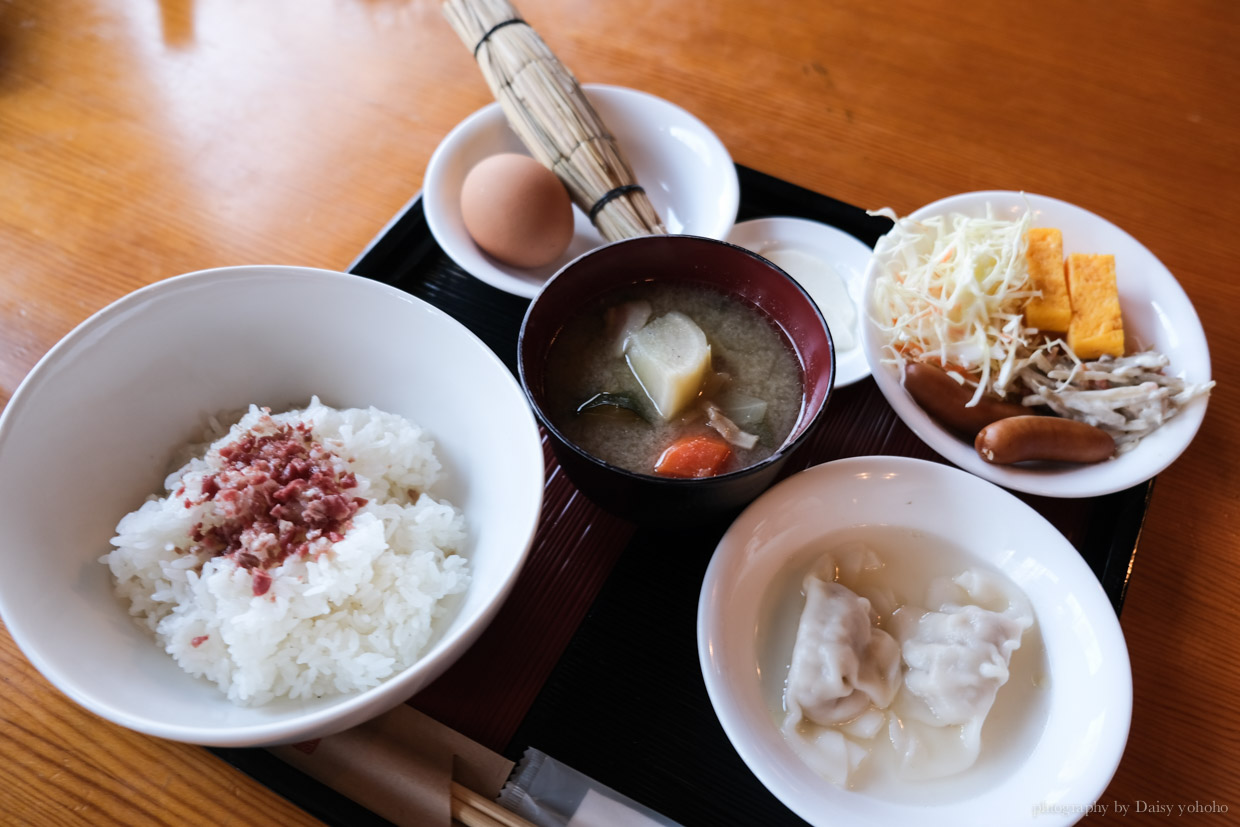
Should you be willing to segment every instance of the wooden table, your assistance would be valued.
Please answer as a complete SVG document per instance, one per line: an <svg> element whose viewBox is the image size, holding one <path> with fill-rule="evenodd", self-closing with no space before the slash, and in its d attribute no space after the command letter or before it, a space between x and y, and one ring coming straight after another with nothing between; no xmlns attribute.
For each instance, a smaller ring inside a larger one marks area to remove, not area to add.
<svg viewBox="0 0 1240 827"><path fill-rule="evenodd" d="M1228 0L1153 0L1139 4L1045 0L1039 4L837 0L833 2L527 0L520 9L580 80L642 88L695 112L717 132L738 162L851 203L906 211L948 194L981 189L1020 189L1062 197L1107 217L1143 241L1173 271L1195 304L1214 353L1217 387L1195 444L1157 481L1122 619L1135 673L1135 711L1127 753L1101 804L1124 804L1135 824L1141 805L1215 803L1240 813L1240 712L1236 705L1240 620L1233 585L1240 577L1240 461L1232 408L1240 404L1239 375L1227 357L1240 346L1234 222L1240 211L1240 6ZM87 315L138 287L179 273L240 263L281 263L343 269L420 187L427 159L448 129L492 98L469 55L443 20L436 0L271 0L263 3L10 0L0 10L0 403L5 403L40 356ZM37 674L5 632L0 634L0 822L38 825L137 823L306 824L315 820L204 750L132 734L79 709Z"/></svg>

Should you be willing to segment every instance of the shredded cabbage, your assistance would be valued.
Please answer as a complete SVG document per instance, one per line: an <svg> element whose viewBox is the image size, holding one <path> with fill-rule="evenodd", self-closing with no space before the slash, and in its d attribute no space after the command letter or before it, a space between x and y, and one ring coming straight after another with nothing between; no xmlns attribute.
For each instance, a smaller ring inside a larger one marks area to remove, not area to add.
<svg viewBox="0 0 1240 827"><path fill-rule="evenodd" d="M906 361L935 362L961 381L977 386L971 405L989 390L1001 397L1009 391L1018 372L1034 354L1048 346L1037 331L1024 326L1023 305L1039 291L1030 289L1024 257L1031 214L1027 209L1017 220L998 219L988 204L986 217L978 218L955 213L916 221L906 218L898 220L877 248L883 269L876 278L870 304L871 317L886 336L884 362L903 366Z"/></svg>

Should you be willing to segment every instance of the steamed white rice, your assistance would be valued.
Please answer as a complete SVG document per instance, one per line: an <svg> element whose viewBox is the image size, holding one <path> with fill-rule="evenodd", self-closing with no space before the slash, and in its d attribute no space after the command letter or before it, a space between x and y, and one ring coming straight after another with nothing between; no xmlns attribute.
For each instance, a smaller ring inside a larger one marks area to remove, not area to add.
<svg viewBox="0 0 1240 827"><path fill-rule="evenodd" d="M367 499L326 553L291 556L268 571L272 582L264 594L255 595L254 572L239 566L232 557L188 552L196 545L190 534L214 504L209 500L186 507L203 489L203 478L221 469L217 450L261 423L268 414L254 406L233 427L165 480L166 496L153 496L118 522L113 550L102 558L115 576L117 593L184 670L215 682L235 704L259 705L277 698L308 698L369 688L414 663L447 610L445 598L465 591L470 577L468 561L461 554L466 536L463 516L455 507L428 494L441 470L432 441L413 422L375 409L335 410L314 399L307 409L269 416L278 424L310 423L314 439L339 456L340 468L356 475L357 487L348 493Z"/></svg>

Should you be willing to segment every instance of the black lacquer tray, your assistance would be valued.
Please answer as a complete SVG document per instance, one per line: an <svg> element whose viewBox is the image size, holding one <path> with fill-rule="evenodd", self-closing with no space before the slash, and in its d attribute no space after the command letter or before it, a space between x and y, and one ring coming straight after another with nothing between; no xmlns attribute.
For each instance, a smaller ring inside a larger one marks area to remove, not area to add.
<svg viewBox="0 0 1240 827"><path fill-rule="evenodd" d="M531 745L686 826L804 825L762 786L739 759L713 713L700 672L696 640L697 601L703 574L726 523L673 533L638 529L598 510L564 480L548 450L544 511L528 564L501 614L462 661L409 703L515 761ZM444 310L470 328L515 372L518 331L529 300L494 289L461 270L434 242L418 196L397 216L351 266L355 274L389 283ZM1095 572L1118 614L1121 609L1153 480L1097 499L1057 500L1018 494L1063 532ZM789 462L785 475L814 464L850 456L892 454L942 461L901 423L869 377L834 392L820 428ZM738 165L742 198L737 221L772 215L802 216L836 226L872 246L891 223L859 208ZM386 824L368 810L293 770L263 750L218 749L213 751L329 824Z"/></svg>

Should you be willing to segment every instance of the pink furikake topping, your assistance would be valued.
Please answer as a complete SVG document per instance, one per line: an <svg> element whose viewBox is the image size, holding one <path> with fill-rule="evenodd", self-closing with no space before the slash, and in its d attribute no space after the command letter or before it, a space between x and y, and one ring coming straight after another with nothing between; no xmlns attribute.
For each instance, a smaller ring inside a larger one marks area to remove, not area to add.
<svg viewBox="0 0 1240 827"><path fill-rule="evenodd" d="M347 493L358 485L355 474L341 470L343 465L338 456L313 438L311 427L305 423L277 425L268 415L260 425L217 450L221 470L203 477L200 495L186 506L210 502L211 508L191 532L195 551L230 557L240 567L254 572L253 594L263 596L272 584L268 571L294 554L309 555L339 541L350 526L352 517L367 500Z"/></svg>

